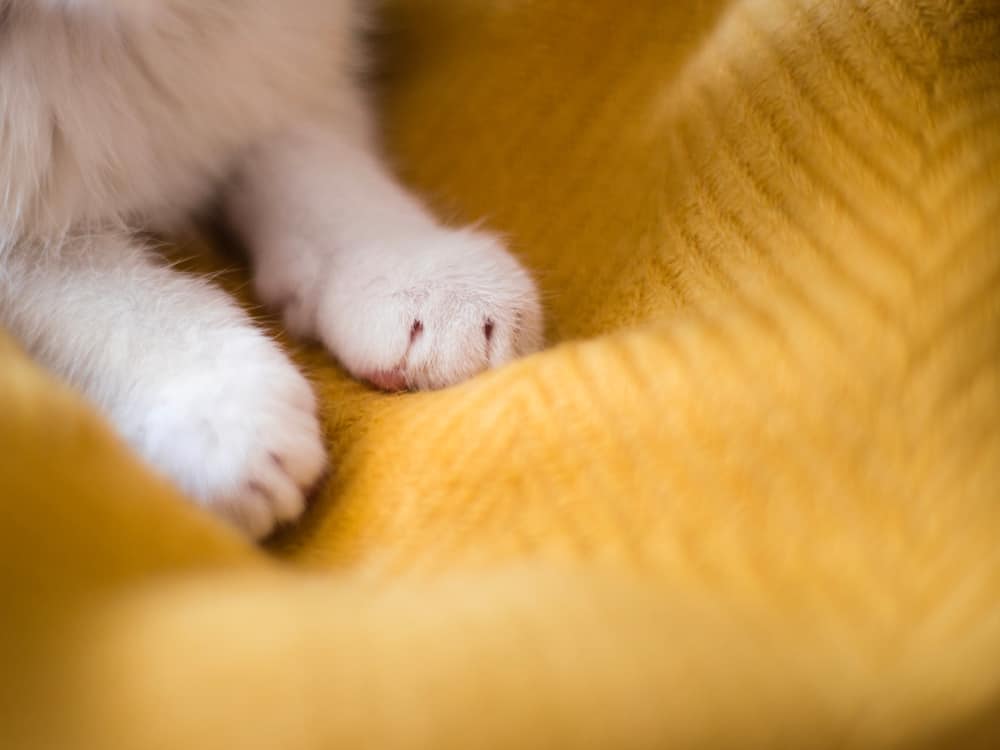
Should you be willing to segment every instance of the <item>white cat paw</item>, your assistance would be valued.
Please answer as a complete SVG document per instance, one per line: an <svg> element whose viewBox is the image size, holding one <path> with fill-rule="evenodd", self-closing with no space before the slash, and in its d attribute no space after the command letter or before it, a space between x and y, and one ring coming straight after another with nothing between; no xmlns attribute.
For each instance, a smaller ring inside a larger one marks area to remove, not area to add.
<svg viewBox="0 0 1000 750"><path fill-rule="evenodd" d="M444 388L541 348L543 337L542 313L536 286L528 273L494 236L473 230L435 230L422 235L398 239L356 257L353 265L336 268L325 285L318 285L317 325L320 338L353 375L387 391Z"/></svg>
<svg viewBox="0 0 1000 750"><path fill-rule="evenodd" d="M161 374L148 396L134 406L134 419L124 418L124 431L140 453L188 494L256 540L267 536L279 525L297 519L305 509L307 493L323 473L325 457L314 397L309 384L272 341L249 327L234 330L186 362L175 371Z"/></svg>

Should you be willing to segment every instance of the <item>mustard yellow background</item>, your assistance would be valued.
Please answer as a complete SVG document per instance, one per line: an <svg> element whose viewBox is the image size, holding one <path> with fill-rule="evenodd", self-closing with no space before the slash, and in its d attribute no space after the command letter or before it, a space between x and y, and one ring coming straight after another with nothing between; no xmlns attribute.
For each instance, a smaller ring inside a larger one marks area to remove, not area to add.
<svg viewBox="0 0 1000 750"><path fill-rule="evenodd" d="M0 345L0 743L10 748L756 748L1000 747L1000 10L996 0L633 0L395 0L376 39L388 150L403 177L455 223L485 219L538 274L546 299L551 350L444 392L388 397L350 381L319 349L292 347L320 396L334 471L304 522L258 551L184 501L137 463L78 398L35 368L8 340Z"/></svg>

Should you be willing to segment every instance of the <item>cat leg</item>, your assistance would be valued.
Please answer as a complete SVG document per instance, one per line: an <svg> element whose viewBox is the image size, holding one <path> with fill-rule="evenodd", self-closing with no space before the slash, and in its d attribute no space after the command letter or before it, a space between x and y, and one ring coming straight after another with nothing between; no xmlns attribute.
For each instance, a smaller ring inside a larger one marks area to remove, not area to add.
<svg viewBox="0 0 1000 750"><path fill-rule="evenodd" d="M226 198L227 216L253 258L256 290L264 303L283 312L287 327L295 334L321 340L351 374L388 390L442 388L536 350L542 345L543 323L537 289L530 275L495 236L479 230L445 228L392 175L361 125L364 116L348 116L340 126L314 124L286 132L260 145L248 156Z"/></svg>
<svg viewBox="0 0 1000 750"><path fill-rule="evenodd" d="M99 407L140 455L192 497L258 539L268 534L279 523L295 519L304 510L305 494L322 472L325 460L311 387L273 341L261 332L223 291L204 281L166 268L128 235L111 233L68 241L58 248L15 247L0 258L0 324L9 329L39 362L77 388Z"/></svg>

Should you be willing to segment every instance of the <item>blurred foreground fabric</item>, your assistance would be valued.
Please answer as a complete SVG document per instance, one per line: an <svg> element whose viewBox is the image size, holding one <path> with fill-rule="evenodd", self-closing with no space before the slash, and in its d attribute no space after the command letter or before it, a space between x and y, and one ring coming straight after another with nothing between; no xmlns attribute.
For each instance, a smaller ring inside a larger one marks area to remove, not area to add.
<svg viewBox="0 0 1000 750"><path fill-rule="evenodd" d="M387 148L401 174L451 221L483 221L501 232L542 281L549 318L550 350L446 392L388 397L350 381L319 349L291 347L320 394L334 470L306 519L263 550L254 549L177 496L133 459L92 412L5 341L0 345L0 745L6 748L765 748L1000 748L1000 5L994 0L717 0L713 1L397 0L389 4L379 38ZM233 289L246 286L243 272L225 276Z"/></svg>

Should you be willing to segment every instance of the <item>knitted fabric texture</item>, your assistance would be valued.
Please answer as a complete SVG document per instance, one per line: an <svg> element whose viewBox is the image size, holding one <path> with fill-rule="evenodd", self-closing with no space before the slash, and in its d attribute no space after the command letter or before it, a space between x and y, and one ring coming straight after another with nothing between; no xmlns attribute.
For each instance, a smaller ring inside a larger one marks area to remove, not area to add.
<svg viewBox="0 0 1000 750"><path fill-rule="evenodd" d="M351 381L316 347L288 344L319 393L333 469L306 518L263 550L255 549L182 499L135 460L81 400L33 366L9 341L0 347L0 744L12 748L646 748L1000 747L1000 6L993 0L708 0L701 2L395 0L378 35L387 149L399 173L451 222L486 221L539 276L549 317L549 350L444 392L390 396Z"/></svg>

